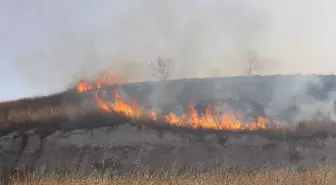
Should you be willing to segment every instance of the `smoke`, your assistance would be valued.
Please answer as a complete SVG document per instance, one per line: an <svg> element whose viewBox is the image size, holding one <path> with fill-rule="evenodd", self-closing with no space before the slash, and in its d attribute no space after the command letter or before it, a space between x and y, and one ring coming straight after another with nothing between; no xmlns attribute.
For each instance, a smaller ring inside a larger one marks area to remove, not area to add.
<svg viewBox="0 0 336 185"><path fill-rule="evenodd" d="M19 76L23 83L35 89L46 92L53 92L63 90L71 86L81 78L94 78L100 73L106 71L114 72L132 81L142 81L151 79L148 63L158 57L166 57L174 60L174 67L171 78L186 78L212 76L233 76L246 74L247 62L247 53L252 51L258 54L258 68L254 69L256 74L317 73L334 73L333 62L336 57L333 50L336 39L331 33L335 33L336 27L332 27L333 8L334 2L329 0L319 1L292 1L240 0L236 1L224 0L172 0L168 1L148 0L109 1L72 1L60 0L51 2L41 1L33 1L21 6L14 1L10 3L1 3L5 13L9 18L3 26L8 31L7 40L12 39L14 44L9 45L12 55L13 72ZM319 80L313 77L307 80L294 82L292 86L284 90L282 82L271 91L274 95L273 103L280 107L284 108L292 102L293 97L303 94L307 84Z"/></svg>
<svg viewBox="0 0 336 185"><path fill-rule="evenodd" d="M246 62L245 53L250 50L255 51L264 58L262 66L257 72L262 74L302 72L312 72L316 69L308 65L302 65L319 58L311 45L317 45L315 31L321 34L316 27L320 20L316 13L321 13L316 3L308 2L303 8L299 2L286 1L282 3L268 2L260 0L221 1L217 0L209 1L161 1L149 0L141 1L131 0L121 4L114 1L102 1L98 2L84 1L61 1L53 2L33 1L28 7L15 9L24 20L31 24L24 36L31 37L30 44L18 49L14 58L15 67L24 81L36 87L46 87L59 88L69 84L77 78L86 77L91 77L102 71L114 71L133 79L149 79L147 64L159 56L172 58L175 62L173 78L212 76L227 76L244 74L246 69ZM282 8L286 8L286 13Z"/></svg>

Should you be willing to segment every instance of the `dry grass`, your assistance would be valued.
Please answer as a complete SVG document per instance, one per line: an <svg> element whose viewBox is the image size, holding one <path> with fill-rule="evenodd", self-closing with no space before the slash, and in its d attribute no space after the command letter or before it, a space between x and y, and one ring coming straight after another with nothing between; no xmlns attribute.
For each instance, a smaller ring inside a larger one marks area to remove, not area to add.
<svg viewBox="0 0 336 185"><path fill-rule="evenodd" d="M99 110L97 104L92 100L88 100L73 104L63 103L55 106L46 104L45 106L37 109L29 108L21 108L19 107L15 109L10 109L5 113L1 113L0 118L0 123L7 124L11 124L20 122L33 121L38 121L60 119L58 118L74 119L95 111Z"/></svg>
<svg viewBox="0 0 336 185"><path fill-rule="evenodd" d="M79 117L79 116L99 110L99 109L96 103L92 98L92 94L79 94L75 89L70 89L70 90L63 92L47 96L28 98L10 101L4 102L0 102L0 129L2 125L14 124L19 122L22 123L26 121L28 122L35 121L43 121L48 120L69 118L70 119Z"/></svg>
<svg viewBox="0 0 336 185"><path fill-rule="evenodd" d="M232 174L224 173L218 173L194 174L175 176L158 177L145 175L128 177L110 178L106 176L97 175L81 176L72 176L68 175L59 177L55 176L44 177L38 176L33 177L31 176L26 176L20 180L15 177L8 183L12 185L66 185L89 185L93 184L98 185L137 185L158 184L169 185L173 184L182 185L192 185L196 184L201 185L210 185L212 184L217 185L221 184L226 185L334 185L336 182L336 169L327 167L323 167L315 171L309 172L278 171L267 171L263 172L241 173Z"/></svg>
<svg viewBox="0 0 336 185"><path fill-rule="evenodd" d="M29 109L15 109L9 110L7 117L8 120L11 121L15 122L20 121L28 121L47 120L51 120L55 118L64 117L72 118L80 116L98 109L97 104L93 101L84 101L77 104L68 104L64 103L57 106L53 106L47 105L44 107L36 110L28 108Z"/></svg>

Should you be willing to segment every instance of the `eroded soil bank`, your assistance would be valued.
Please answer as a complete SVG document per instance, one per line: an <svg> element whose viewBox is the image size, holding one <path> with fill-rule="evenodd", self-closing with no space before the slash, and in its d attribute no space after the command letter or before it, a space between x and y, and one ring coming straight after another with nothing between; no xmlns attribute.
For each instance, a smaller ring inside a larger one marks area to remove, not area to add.
<svg viewBox="0 0 336 185"><path fill-rule="evenodd" d="M38 133L30 131L23 135L18 132L13 132L0 138L0 161L2 173L6 174L25 169L32 170L38 170L42 172L52 170L56 167L68 170L71 172L82 171L90 172L94 169L107 171L112 174L122 174L126 175L140 169L150 172L161 171L181 171L191 169L195 169L203 171L208 171L218 168L222 168L230 170L235 169L276 168L285 167L300 170L306 170L313 169L319 165L325 164L336 166L336 141L335 134L320 131L302 130L291 132L229 132L204 131L192 132L177 128L173 129L162 129L146 127L139 127L131 123L126 123L111 127L105 127L86 129L75 129L67 132L57 131L45 137L41 137Z"/></svg>

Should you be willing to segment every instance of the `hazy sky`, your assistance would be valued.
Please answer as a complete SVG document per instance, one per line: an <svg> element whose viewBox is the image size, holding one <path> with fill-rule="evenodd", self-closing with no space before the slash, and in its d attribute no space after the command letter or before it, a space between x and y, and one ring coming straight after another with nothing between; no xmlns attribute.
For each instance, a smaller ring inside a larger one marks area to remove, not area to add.
<svg viewBox="0 0 336 185"><path fill-rule="evenodd" d="M113 71L132 79L150 79L146 63L160 56L174 59L174 78L222 75L220 76L243 75L246 68L245 53L250 50L257 52L260 57L258 74L298 73L336 73L336 67L336 10L336 0L280 0L276 1L264 0L142 0L59 0L55 1L39 0L0 0L0 81L1 85L0 100L5 100L50 93L63 90L72 85L80 78L93 76L102 71Z"/></svg>

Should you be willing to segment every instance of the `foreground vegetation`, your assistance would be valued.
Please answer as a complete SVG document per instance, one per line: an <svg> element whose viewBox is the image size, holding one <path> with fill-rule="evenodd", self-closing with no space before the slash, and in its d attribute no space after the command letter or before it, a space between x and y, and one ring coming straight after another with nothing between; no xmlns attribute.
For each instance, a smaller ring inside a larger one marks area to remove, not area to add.
<svg viewBox="0 0 336 185"><path fill-rule="evenodd" d="M336 168L322 167L319 169L314 171L298 172L287 170L270 171L270 170L255 172L233 173L216 172L210 173L192 173L177 176L175 175L152 176L144 174L133 175L129 177L112 177L103 175L93 174L88 176L82 175L59 175L55 174L53 175L43 176L36 174L35 175L13 176L8 183L12 185L80 185L89 185L93 184L98 185L139 185L156 184L169 185L173 184L182 185L195 185L193 184L206 185L217 185L221 184L226 185L268 185L334 185L336 182Z"/></svg>

